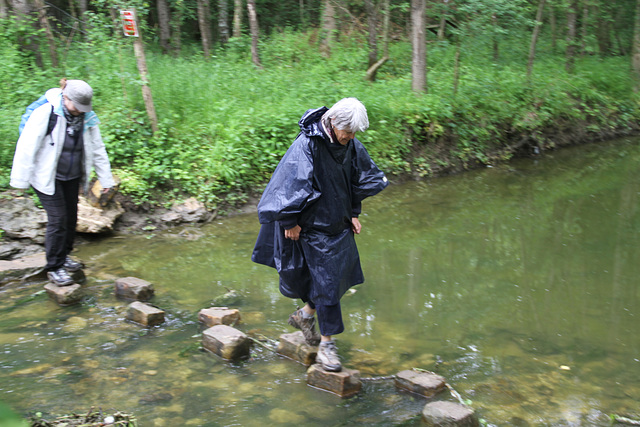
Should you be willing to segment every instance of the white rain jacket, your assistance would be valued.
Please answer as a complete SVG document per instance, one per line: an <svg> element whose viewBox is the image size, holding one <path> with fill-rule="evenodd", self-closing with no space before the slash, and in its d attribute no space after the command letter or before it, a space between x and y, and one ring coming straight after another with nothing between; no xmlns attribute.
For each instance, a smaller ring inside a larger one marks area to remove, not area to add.
<svg viewBox="0 0 640 427"><path fill-rule="evenodd" d="M67 125L62 106L62 90L58 88L47 90L45 95L48 102L35 109L29 118L18 140L14 157L10 180L10 186L25 190L30 185L44 194L51 195L55 194L55 181L58 162L64 143ZM99 129L99 122L95 112L85 113L83 136L84 147L82 184L86 192L92 167L94 168L103 188L112 188L115 184L111 172L110 164L105 147ZM52 104L54 108L53 114L58 115L57 122L50 135L46 135Z"/></svg>

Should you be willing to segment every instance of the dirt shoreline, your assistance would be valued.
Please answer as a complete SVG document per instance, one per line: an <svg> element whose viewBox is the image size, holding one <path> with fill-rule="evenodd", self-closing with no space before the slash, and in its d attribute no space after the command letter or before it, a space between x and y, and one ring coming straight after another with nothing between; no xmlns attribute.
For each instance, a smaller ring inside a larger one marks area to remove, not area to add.
<svg viewBox="0 0 640 427"><path fill-rule="evenodd" d="M634 124L625 129L614 129L596 134L588 134L585 128L581 130L556 128L547 130L544 134L528 135L513 138L513 143L490 152L486 153L487 163L482 163L477 160L463 161L454 152L455 144L446 144L424 145L414 153L413 158L423 158L430 150L430 160L428 173L421 172L414 168L414 172L401 175L388 175L391 184L395 185L414 180L427 180L461 173L490 165L508 164L511 159L531 157L543 157L546 152L558 150L565 147L603 142L623 137L640 135L640 125ZM171 213L171 209L147 204L138 207L128 196L118 193L114 199L125 211L115 223L112 232L96 235L78 234L77 244L98 239L109 238L113 235L151 233L179 227L200 227L218 218L252 213L256 212L260 193L250 194L246 202L237 206L223 206L219 209L206 211L199 215L185 216L173 221L167 221L167 214ZM4 250L0 250L0 260L15 260L44 250L42 237L34 240L28 238L14 239L6 235L0 223L1 243ZM0 193L0 210L15 197L15 190L6 190Z"/></svg>

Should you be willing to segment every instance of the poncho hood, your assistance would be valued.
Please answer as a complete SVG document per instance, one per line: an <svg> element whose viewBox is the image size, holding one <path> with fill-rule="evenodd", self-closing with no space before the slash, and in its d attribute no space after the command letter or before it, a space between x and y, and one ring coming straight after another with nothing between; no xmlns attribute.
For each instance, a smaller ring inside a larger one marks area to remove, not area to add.
<svg viewBox="0 0 640 427"><path fill-rule="evenodd" d="M303 134L308 137L316 136L325 137L326 135L322 128L321 119L324 114L329 109L326 107L321 107L316 109L310 109L305 112L299 121L299 126Z"/></svg>

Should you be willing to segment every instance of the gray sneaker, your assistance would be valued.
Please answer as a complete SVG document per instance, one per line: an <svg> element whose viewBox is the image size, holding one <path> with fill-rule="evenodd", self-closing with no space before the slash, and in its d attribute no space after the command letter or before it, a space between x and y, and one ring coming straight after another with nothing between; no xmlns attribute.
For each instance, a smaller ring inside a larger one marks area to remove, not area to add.
<svg viewBox="0 0 640 427"><path fill-rule="evenodd" d="M342 368L337 351L337 347L333 341L329 341L327 342L323 342L320 344L316 358L316 362L320 363L320 364L324 370L334 372L339 372Z"/></svg>
<svg viewBox="0 0 640 427"><path fill-rule="evenodd" d="M81 270L84 266L82 263L74 260L68 256L67 256L63 265L64 268L69 272L73 272Z"/></svg>
<svg viewBox="0 0 640 427"><path fill-rule="evenodd" d="M74 282L72 278L64 267L60 267L58 269L47 272L47 276L52 283L58 286L65 286L72 285Z"/></svg>
<svg viewBox="0 0 640 427"><path fill-rule="evenodd" d="M302 310L298 309L293 313L289 316L288 323L292 326L296 328L301 330L305 339L306 343L312 346L316 346L319 344L321 337L315 327L315 317L310 318L306 320L302 315Z"/></svg>

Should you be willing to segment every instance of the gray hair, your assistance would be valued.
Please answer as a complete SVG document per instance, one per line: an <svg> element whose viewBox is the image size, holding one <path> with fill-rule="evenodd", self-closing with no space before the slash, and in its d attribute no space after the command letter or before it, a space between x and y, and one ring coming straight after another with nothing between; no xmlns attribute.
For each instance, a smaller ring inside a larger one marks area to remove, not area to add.
<svg viewBox="0 0 640 427"><path fill-rule="evenodd" d="M329 124L329 122L338 129L353 132L359 131L363 132L369 127L369 123L366 108L357 98L344 98L334 104L322 117L324 123Z"/></svg>

